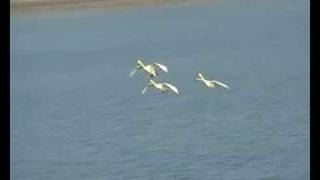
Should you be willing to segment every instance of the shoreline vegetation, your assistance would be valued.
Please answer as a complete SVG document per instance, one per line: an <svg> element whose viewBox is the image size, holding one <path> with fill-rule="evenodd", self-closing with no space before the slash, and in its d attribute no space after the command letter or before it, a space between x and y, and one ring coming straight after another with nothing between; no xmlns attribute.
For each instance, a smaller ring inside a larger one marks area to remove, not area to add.
<svg viewBox="0 0 320 180"><path fill-rule="evenodd" d="M44 12L48 12L56 10L64 10L87 9L106 9L125 8L129 8L143 6L159 6L176 4L189 3L198 3L196 4L207 2L210 0L10 0L10 13L14 15L15 14L21 13L40 12L38 11Z"/></svg>

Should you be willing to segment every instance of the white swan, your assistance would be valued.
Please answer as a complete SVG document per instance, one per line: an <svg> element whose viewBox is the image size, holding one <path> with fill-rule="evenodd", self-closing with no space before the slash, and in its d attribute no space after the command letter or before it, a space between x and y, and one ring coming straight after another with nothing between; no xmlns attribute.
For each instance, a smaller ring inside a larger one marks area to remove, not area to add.
<svg viewBox="0 0 320 180"><path fill-rule="evenodd" d="M144 64L142 59L139 59L137 62L137 66L131 71L130 76L132 77L136 72L136 71L141 69L148 73L148 75L152 78L158 75L157 67L158 68L161 70L165 72L168 72L168 68L164 65L157 63L155 63L147 65Z"/></svg>
<svg viewBox="0 0 320 180"><path fill-rule="evenodd" d="M166 92L170 92L170 91L176 94L177 95L179 94L179 90L176 87L169 83L157 83L151 79L150 80L147 86L142 90L142 94L144 94L149 86L151 86L155 88L157 90L163 93Z"/></svg>
<svg viewBox="0 0 320 180"><path fill-rule="evenodd" d="M203 82L206 87L210 88L214 88L218 86L222 87L226 89L230 90L230 87L227 85L215 80L206 80L202 74L200 73L198 73L196 80L201 81Z"/></svg>

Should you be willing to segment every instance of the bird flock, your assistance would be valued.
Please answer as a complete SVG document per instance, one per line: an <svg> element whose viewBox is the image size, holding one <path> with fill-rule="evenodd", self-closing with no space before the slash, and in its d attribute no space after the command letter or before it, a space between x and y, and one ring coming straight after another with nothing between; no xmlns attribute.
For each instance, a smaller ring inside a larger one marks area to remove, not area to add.
<svg viewBox="0 0 320 180"><path fill-rule="evenodd" d="M147 91L148 87L152 87L156 90L162 93L169 92L171 92L179 96L179 92L178 88L171 84L167 82L158 82L158 83L154 81L154 77L159 76L159 72L160 70L164 72L168 73L168 69L165 65L155 62L157 63L149 64L145 64L142 58L138 59L136 63L136 67L131 71L130 76L132 77L137 71L141 71L145 72L148 76L149 78L149 82L148 82L146 87L144 87L142 91L142 96ZM207 80L202 73L198 73L196 79L194 79L203 83L205 87L213 89L213 88L220 87L230 90L229 86L223 83L216 80Z"/></svg>

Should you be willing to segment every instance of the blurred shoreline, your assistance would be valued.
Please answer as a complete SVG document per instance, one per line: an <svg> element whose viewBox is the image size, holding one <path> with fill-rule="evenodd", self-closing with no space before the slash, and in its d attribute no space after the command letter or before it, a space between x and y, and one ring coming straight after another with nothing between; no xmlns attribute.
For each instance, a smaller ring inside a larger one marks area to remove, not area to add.
<svg viewBox="0 0 320 180"><path fill-rule="evenodd" d="M65 10L86 9L90 9L88 8L95 9L106 9L123 8L127 8L143 6L153 6L174 4L189 3L202 3L210 1L208 0L10 0L10 12L14 15L18 13L23 13L40 12L38 11L44 12L48 12L56 10Z"/></svg>

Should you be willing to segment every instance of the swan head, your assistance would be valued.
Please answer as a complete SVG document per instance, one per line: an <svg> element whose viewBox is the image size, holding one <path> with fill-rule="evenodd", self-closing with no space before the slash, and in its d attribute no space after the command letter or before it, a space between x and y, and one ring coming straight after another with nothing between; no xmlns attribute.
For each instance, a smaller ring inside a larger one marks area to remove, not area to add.
<svg viewBox="0 0 320 180"><path fill-rule="evenodd" d="M143 64L144 66L143 59L142 58L137 60L137 64L142 66Z"/></svg>
<svg viewBox="0 0 320 180"><path fill-rule="evenodd" d="M144 65L142 59L138 59L136 63L137 63L136 69L142 69L142 68Z"/></svg>
<svg viewBox="0 0 320 180"><path fill-rule="evenodd" d="M155 82L151 79L150 78L148 85L149 86L151 86L155 84Z"/></svg>
<svg viewBox="0 0 320 180"><path fill-rule="evenodd" d="M197 80L199 80L204 79L203 75L200 73L198 73L196 79Z"/></svg>

